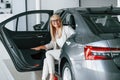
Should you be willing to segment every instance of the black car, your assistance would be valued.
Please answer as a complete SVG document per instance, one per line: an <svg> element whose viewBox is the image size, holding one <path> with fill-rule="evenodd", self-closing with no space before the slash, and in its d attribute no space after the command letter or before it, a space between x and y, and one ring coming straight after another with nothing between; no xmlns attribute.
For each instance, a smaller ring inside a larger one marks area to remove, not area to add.
<svg viewBox="0 0 120 80"><path fill-rule="evenodd" d="M55 66L56 66L56 72L59 77L59 79L66 80L115 80L119 80L120 78L120 63L119 65L120 59L120 18L119 20L120 14L120 8L114 7L109 7L85 8L81 8L77 7L79 8L69 8L57 10L55 13L59 15L60 15L61 19L62 19L63 25L69 25L74 29L76 33L73 35L67 40L62 48L61 53L60 59ZM18 14L0 23L0 36L1 40L5 46L17 70L22 72L25 71L29 71L42 70L43 62L44 57L45 59L45 50L38 51L34 51L29 48L31 48L39 45L43 45L47 43L51 40L49 26L49 19L53 12L52 10L39 10L35 11L30 11ZM14 30L10 30L9 27L11 26L15 28Z"/></svg>

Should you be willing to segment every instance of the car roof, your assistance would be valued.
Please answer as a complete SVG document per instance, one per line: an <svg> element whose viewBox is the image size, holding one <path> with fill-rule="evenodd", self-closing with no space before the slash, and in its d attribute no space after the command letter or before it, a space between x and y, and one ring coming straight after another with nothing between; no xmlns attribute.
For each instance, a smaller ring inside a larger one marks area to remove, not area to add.
<svg viewBox="0 0 120 80"><path fill-rule="evenodd" d="M61 10L65 11L64 10L66 11L69 10L67 11L76 10L82 13L86 13L95 14L120 14L120 7L117 7L110 6L106 7L79 7L69 8L59 9Z"/></svg>

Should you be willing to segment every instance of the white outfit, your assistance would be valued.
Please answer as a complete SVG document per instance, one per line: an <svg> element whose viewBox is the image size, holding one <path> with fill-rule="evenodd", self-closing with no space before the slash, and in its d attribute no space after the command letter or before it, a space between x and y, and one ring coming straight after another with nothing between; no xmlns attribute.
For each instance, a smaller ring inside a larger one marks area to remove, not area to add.
<svg viewBox="0 0 120 80"><path fill-rule="evenodd" d="M42 80L46 80L47 77L49 73L50 73L54 74L55 72L54 60L59 60L60 53L61 49L67 38L68 38L73 34L75 33L73 29L71 27L67 26L63 26L62 35L60 38L56 38L56 42L51 41L50 43L45 45L46 48L48 49L55 48L52 50L48 50L46 53L46 58L44 59L43 72L42 76ZM57 46L59 46L59 50L58 47Z"/></svg>

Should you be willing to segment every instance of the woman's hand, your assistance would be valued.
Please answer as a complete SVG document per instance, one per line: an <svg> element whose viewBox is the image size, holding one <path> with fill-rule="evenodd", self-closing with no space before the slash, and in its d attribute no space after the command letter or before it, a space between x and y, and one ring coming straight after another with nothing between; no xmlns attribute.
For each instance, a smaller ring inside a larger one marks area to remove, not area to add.
<svg viewBox="0 0 120 80"><path fill-rule="evenodd" d="M38 51L42 49L46 49L47 48L43 45L44 46L40 46L32 48L30 49Z"/></svg>

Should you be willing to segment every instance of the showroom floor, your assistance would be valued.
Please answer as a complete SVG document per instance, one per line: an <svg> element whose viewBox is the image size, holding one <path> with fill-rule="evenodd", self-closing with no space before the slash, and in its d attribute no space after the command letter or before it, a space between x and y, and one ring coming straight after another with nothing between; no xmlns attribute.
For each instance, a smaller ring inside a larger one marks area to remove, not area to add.
<svg viewBox="0 0 120 80"><path fill-rule="evenodd" d="M31 72L20 72L16 71L16 68L15 70L14 66L10 60L4 60L5 63L10 72L14 78L14 80L41 80L40 76L41 78L41 71Z"/></svg>

